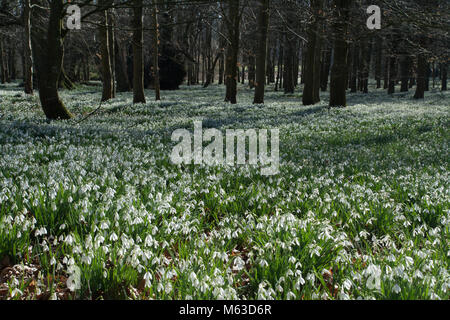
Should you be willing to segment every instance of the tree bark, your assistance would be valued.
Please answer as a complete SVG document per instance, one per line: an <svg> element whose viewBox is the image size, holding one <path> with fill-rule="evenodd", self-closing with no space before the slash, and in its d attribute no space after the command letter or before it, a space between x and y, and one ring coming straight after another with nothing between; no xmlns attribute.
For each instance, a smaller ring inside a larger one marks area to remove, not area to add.
<svg viewBox="0 0 450 320"><path fill-rule="evenodd" d="M410 70L411 63L410 62L410 56L406 55L402 57L400 65L401 71L400 70L401 78L401 87L400 92L408 92L409 88Z"/></svg>
<svg viewBox="0 0 450 320"><path fill-rule="evenodd" d="M316 14L317 24L317 31L314 52L315 57L314 58L314 68L313 73L314 71L313 94L313 100L314 104L320 102L320 97L321 73L322 59L323 53L322 55L323 38L324 26L322 17L323 13L322 9L323 7L323 2L319 3Z"/></svg>
<svg viewBox="0 0 450 320"><path fill-rule="evenodd" d="M284 63L283 82L284 94L293 94L295 89L294 85L293 76L293 71L294 67L293 63L294 53L292 41L293 41L292 37L289 32L285 28L284 35L284 51L283 53ZM289 19L289 14L288 17Z"/></svg>
<svg viewBox="0 0 450 320"><path fill-rule="evenodd" d="M372 39L364 39L363 44L361 47L361 58L362 62L361 71L361 86L360 91L367 94L368 92L368 85L370 69L370 65L372 46Z"/></svg>
<svg viewBox="0 0 450 320"><path fill-rule="evenodd" d="M252 89L255 87L256 75L256 66L255 57L253 53L250 53L248 56L249 72L248 76L249 88Z"/></svg>
<svg viewBox="0 0 450 320"><path fill-rule="evenodd" d="M387 89L388 88L389 76L389 57L385 57L384 62L384 67L383 65L384 71L383 69L384 76L383 74L384 80L383 85L383 89Z"/></svg>
<svg viewBox="0 0 450 320"><path fill-rule="evenodd" d="M31 42L31 17L30 4L30 0L24 0L23 4L24 8L23 14L24 34L24 66L23 70L24 84L24 92L27 94L33 94L33 72L32 68L33 64Z"/></svg>
<svg viewBox="0 0 450 320"><path fill-rule="evenodd" d="M275 86L274 90L277 91L281 87L282 77L283 71L282 73L283 65L282 67L283 57L283 48L280 40L278 38L278 55L277 70L277 74L276 79Z"/></svg>
<svg viewBox="0 0 450 320"><path fill-rule="evenodd" d="M359 67L359 46L356 44L353 45L352 64L351 76L350 85L350 92L352 93L356 93L357 91L357 78Z"/></svg>
<svg viewBox="0 0 450 320"><path fill-rule="evenodd" d="M429 80L431 73L430 64L428 63L426 64L425 81L425 91L429 91Z"/></svg>
<svg viewBox="0 0 450 320"><path fill-rule="evenodd" d="M159 72L160 74L159 65L159 36L158 13L158 0L154 0L153 7L153 45L152 47L153 51L152 56L153 54L153 63L152 70L154 82L155 97L155 101L161 101L160 90L160 77Z"/></svg>
<svg viewBox="0 0 450 320"><path fill-rule="evenodd" d="M394 55L390 55L392 56L389 59L389 79L388 94L391 94L395 93L395 88L397 72L397 60L395 56Z"/></svg>
<svg viewBox="0 0 450 320"><path fill-rule="evenodd" d="M414 99L424 99L424 94L426 85L425 83L427 63L426 58L424 53L419 53L418 57L417 76L417 84Z"/></svg>
<svg viewBox="0 0 450 320"><path fill-rule="evenodd" d="M442 63L441 66L441 91L447 91L448 68L448 64L446 63Z"/></svg>
<svg viewBox="0 0 450 320"><path fill-rule="evenodd" d="M103 10L100 15L100 23L98 31L99 35L100 47L101 64L102 82L103 85L101 101L106 101L113 98L113 84L112 73L110 47L110 41L108 29L109 22L107 10ZM99 6L106 6L109 0L99 0Z"/></svg>
<svg viewBox="0 0 450 320"><path fill-rule="evenodd" d="M58 83L62 68L63 58L62 20L64 7L63 0L51 0L49 3L49 11L48 24L43 24L39 25L33 22L32 37L33 51L37 75L40 101L44 112L48 119L69 119L73 115L68 111L58 95ZM47 12L36 7L35 11L40 10L42 11L36 12L36 16L46 20Z"/></svg>
<svg viewBox="0 0 450 320"><path fill-rule="evenodd" d="M116 88L117 92L126 92L131 91L131 87L130 82L128 76L126 60L123 47L116 36L115 39L115 71L117 82Z"/></svg>
<svg viewBox="0 0 450 320"><path fill-rule="evenodd" d="M331 58L332 52L331 48L328 48L324 54L324 57L322 61L321 74L321 91L326 92L328 87L328 83L330 70L331 64Z"/></svg>
<svg viewBox="0 0 450 320"><path fill-rule="evenodd" d="M348 44L346 39L348 27L349 15L350 17L349 11L352 0L334 0L336 21L333 27L335 35L333 57L333 62L330 79L330 101L329 103L330 107L347 107L346 95L346 91L348 80L348 64L347 60Z"/></svg>
<svg viewBox="0 0 450 320"><path fill-rule="evenodd" d="M145 103L144 84L144 70L143 47L143 0L134 0L133 5L133 16L132 20L133 32L132 40L133 54L133 103Z"/></svg>
<svg viewBox="0 0 450 320"><path fill-rule="evenodd" d="M267 40L269 21L269 0L258 0L258 12L257 16L258 32L258 44L256 60L256 76L254 100L253 103L256 104L260 104L264 103L264 95L266 76L266 69L267 47Z"/></svg>
<svg viewBox="0 0 450 320"><path fill-rule="evenodd" d="M16 53L15 46L11 46L9 52L9 66L8 68L10 72L9 71L10 80L15 80L16 78Z"/></svg>
<svg viewBox="0 0 450 320"><path fill-rule="evenodd" d="M381 37L377 35L376 42L376 49L375 68L375 77L377 85L377 89L381 88L382 68L382 56L383 52L382 45L383 41Z"/></svg>
<svg viewBox="0 0 450 320"><path fill-rule="evenodd" d="M3 36L0 35L0 59L1 83L3 84L7 82L7 77L8 79L7 72L7 65L5 55Z"/></svg>
<svg viewBox="0 0 450 320"><path fill-rule="evenodd" d="M240 18L239 8L240 0L230 0L228 7L228 21L227 26L230 43L228 44L226 58L226 68L225 66L226 77L225 81L226 85L226 93L225 102L229 102L233 104L237 104L237 67L239 46Z"/></svg>
<svg viewBox="0 0 450 320"><path fill-rule="evenodd" d="M115 53L116 52L115 47L116 42L115 39L115 16L114 9L110 9L107 11L108 23L108 31L109 57L110 62L111 66L111 71L112 93L112 97L115 98L117 89L116 84L116 74L115 69L116 71L115 62L116 62Z"/></svg>
<svg viewBox="0 0 450 320"><path fill-rule="evenodd" d="M322 42L320 34L321 20L319 17L322 13L321 13L323 6L323 0L311 0L311 6L313 13L314 20L308 29L308 36L307 53L305 68L305 81L303 93L303 105L311 105L320 101L318 94L320 83L320 60L321 56L320 54Z"/></svg>

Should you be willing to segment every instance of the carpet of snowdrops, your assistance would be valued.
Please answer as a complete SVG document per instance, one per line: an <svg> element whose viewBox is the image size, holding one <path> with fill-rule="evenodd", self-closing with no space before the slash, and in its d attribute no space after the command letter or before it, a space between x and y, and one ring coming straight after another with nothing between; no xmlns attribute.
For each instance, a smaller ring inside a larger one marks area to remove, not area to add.
<svg viewBox="0 0 450 320"><path fill-rule="evenodd" d="M308 107L301 106L301 94L286 96L268 89L265 106L252 105L252 91L240 86L237 106L223 103L224 87L214 85L207 89L183 86L180 91L164 92L162 102L154 102L152 90L146 91L148 104L133 106L131 93L122 94L97 109L101 94L99 86L84 86L72 91L62 91L61 96L76 117L68 121L46 122L37 97L24 96L17 84L0 86L0 299L380 299L449 299L449 183L450 93L428 92L425 101L413 101L411 93L389 96L383 91L349 95L349 108L327 109L327 95L319 105ZM280 129L280 174L263 177L256 166L173 165L169 159L172 148L171 133L178 128L193 130L193 120L203 120L203 128Z"/></svg>

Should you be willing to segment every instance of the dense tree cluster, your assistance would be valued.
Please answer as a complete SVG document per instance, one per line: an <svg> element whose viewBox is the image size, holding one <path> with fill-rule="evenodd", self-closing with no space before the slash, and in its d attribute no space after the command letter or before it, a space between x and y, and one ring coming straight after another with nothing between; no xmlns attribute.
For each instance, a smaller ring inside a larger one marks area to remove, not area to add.
<svg viewBox="0 0 450 320"><path fill-rule="evenodd" d="M87 83L92 80L101 80L103 85L102 101L113 98L116 91L133 91L134 103L145 102L144 88L154 88L156 100L160 99L160 90L176 90L182 84L208 86L216 81L226 86L225 101L236 103L237 83L242 82L255 89L254 103L264 103L264 85L272 84L278 90L290 95L302 84L302 105L311 105L320 101L321 91L330 90L330 106L346 106L346 92L369 92L369 79L375 79L377 88L385 88L388 94L394 93L398 84L401 92L415 88L415 98L422 98L431 85L446 90L449 55L450 5L447 0L227 0L220 1L150 0L0 0L0 79L2 83L22 78L25 92L31 95L37 87L44 112L51 119L72 117L57 94L60 87L72 88L75 83ZM77 5L81 10L81 30L67 29L68 5ZM381 29L370 29L365 25L370 15L366 10L371 4L381 7Z"/></svg>

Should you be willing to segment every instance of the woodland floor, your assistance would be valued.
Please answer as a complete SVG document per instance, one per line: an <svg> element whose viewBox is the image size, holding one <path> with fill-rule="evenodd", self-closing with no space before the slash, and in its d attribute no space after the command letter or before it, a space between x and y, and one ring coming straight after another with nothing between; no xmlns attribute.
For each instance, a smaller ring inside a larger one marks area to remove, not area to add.
<svg viewBox="0 0 450 320"><path fill-rule="evenodd" d="M37 97L25 96L16 84L0 85L0 299L332 299L449 299L450 278L449 273L449 182L450 94L432 90L423 101L412 100L413 92L389 95L372 87L369 94L348 94L348 108L327 109L328 93L322 93L323 102L307 108L301 105L301 94L288 95L268 89L265 106L252 104L252 90L239 87L237 106L223 103L224 87L215 85L208 88L182 86L181 90L162 93L162 102L154 102L152 90L146 91L148 103L132 106L132 93L119 94L96 111L101 95L101 86L83 86L71 91L61 91L61 96L76 118L72 120L47 123ZM173 165L170 161L172 131L179 128L193 129L193 121L202 119L204 128L280 129L280 174L264 177L256 166Z"/></svg>

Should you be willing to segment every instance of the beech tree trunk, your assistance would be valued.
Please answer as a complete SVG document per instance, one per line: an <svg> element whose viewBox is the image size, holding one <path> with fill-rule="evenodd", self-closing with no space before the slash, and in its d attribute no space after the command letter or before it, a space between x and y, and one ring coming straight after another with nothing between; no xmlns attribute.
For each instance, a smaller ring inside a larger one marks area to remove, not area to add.
<svg viewBox="0 0 450 320"><path fill-rule="evenodd" d="M228 32L230 43L228 44L226 56L226 65L225 69L226 77L225 81L226 87L226 91L225 102L229 102L233 104L237 104L237 69L239 45L240 34L240 19L239 8L240 0L230 0L228 6L228 19L229 23L227 23Z"/></svg>
<svg viewBox="0 0 450 320"><path fill-rule="evenodd" d="M448 68L448 64L446 63L442 63L441 66L441 83L442 81L441 87L441 91L447 91Z"/></svg>
<svg viewBox="0 0 450 320"><path fill-rule="evenodd" d="M387 89L388 88L389 76L389 57L386 57L384 60L384 66L383 74L384 78L383 89Z"/></svg>
<svg viewBox="0 0 450 320"><path fill-rule="evenodd" d="M389 59L389 79L388 94L392 94L395 93L395 88L397 72L397 61L396 57L392 55Z"/></svg>
<svg viewBox="0 0 450 320"><path fill-rule="evenodd" d="M108 29L109 27L109 22L107 10L103 10L100 15L100 23L98 31L99 35L100 47L101 64L102 82L103 86L102 95L101 101L106 101L113 98L113 88L112 69L111 62L110 45L109 43L110 41ZM104 6L107 4L108 0L99 0L99 5Z"/></svg>
<svg viewBox="0 0 450 320"><path fill-rule="evenodd" d="M132 38L133 58L133 103L146 103L144 92L144 70L143 47L143 0L134 0L133 5L133 16L132 20L133 34Z"/></svg>
<svg viewBox="0 0 450 320"><path fill-rule="evenodd" d="M24 65L23 69L24 87L24 92L27 94L33 94L33 73L32 69L33 63L32 57L31 38L31 25L30 4L30 0L24 0L24 10L23 14L24 24Z"/></svg>
<svg viewBox="0 0 450 320"><path fill-rule="evenodd" d="M322 42L320 34L321 22L320 15L322 14L323 0L311 0L311 7L313 11L314 20L308 30L308 38L306 63L305 68L305 81L303 93L303 105L311 105L320 101L318 94L320 86L320 64L321 54L320 56Z"/></svg>
<svg viewBox="0 0 450 320"><path fill-rule="evenodd" d="M352 62L352 67L351 74L350 87L351 93L356 93L357 91L357 76L359 68L359 46L356 44L353 45Z"/></svg>
<svg viewBox="0 0 450 320"><path fill-rule="evenodd" d="M425 91L429 91L429 80L431 73L430 64L428 63L426 63L425 81Z"/></svg>
<svg viewBox="0 0 450 320"><path fill-rule="evenodd" d="M426 77L426 73L427 63L426 58L424 53L420 53L418 56L417 75L417 81L416 79L417 84L414 99L424 99L424 95L426 84L425 85Z"/></svg>
<svg viewBox="0 0 450 320"><path fill-rule="evenodd" d="M264 96L266 77L266 69L267 47L267 39L269 23L269 0L258 0L258 12L257 17L258 31L258 44L256 60L256 78L255 87L254 104L260 104L264 103Z"/></svg>
<svg viewBox="0 0 450 320"><path fill-rule="evenodd" d="M293 41L291 34L285 29L284 36L284 51L283 53L284 63L283 82L284 94L293 94L295 89L294 84L293 76L294 62L294 54L293 45L292 41ZM289 14L288 17L289 19Z"/></svg>
<svg viewBox="0 0 450 320"><path fill-rule="evenodd" d="M248 77L249 83L249 88L252 89L255 87L256 73L256 66L255 57L252 52L248 57L249 71Z"/></svg>
<svg viewBox="0 0 450 320"><path fill-rule="evenodd" d="M410 64L411 66L410 60L410 56L406 55L402 57L400 65L401 71L400 69L401 83L401 87L400 92L408 92L409 88L410 70Z"/></svg>
<svg viewBox="0 0 450 320"><path fill-rule="evenodd" d="M277 73L275 85L275 89L273 90L277 91L281 87L282 77L282 72L283 66L282 68L283 56L283 48L280 40L278 38L278 56L277 69Z"/></svg>
<svg viewBox="0 0 450 320"><path fill-rule="evenodd" d="M154 82L155 97L155 101L161 101L160 92L159 59L159 37L158 14L158 0L154 0L153 7L153 47L152 45L153 53L153 63L152 70Z"/></svg>
<svg viewBox="0 0 450 320"><path fill-rule="evenodd" d="M334 24L333 29L335 35L333 57L333 62L330 79L330 101L329 103L330 107L347 107L346 95L346 91L348 80L348 65L347 60L348 54L348 45L346 37L347 35L350 7L353 0L334 0L333 2L336 8L335 14L336 20Z"/></svg>
<svg viewBox="0 0 450 320"><path fill-rule="evenodd" d="M320 97L321 73L322 59L323 53L322 55L323 37L322 39L324 28L322 14L323 2L318 3L318 7L316 13L317 25L317 31L314 51L315 53L314 64L314 68L313 97L314 104L320 102Z"/></svg>
<svg viewBox="0 0 450 320"><path fill-rule="evenodd" d="M361 69L361 86L360 90L364 93L368 93L368 84L370 69L370 65L372 46L372 39L365 39L363 40L363 44L361 47L361 58L362 62Z"/></svg>
<svg viewBox="0 0 450 320"><path fill-rule="evenodd" d="M16 78L16 53L15 46L11 46L9 52L9 62L8 60L9 65L8 68L9 72L10 80L15 80Z"/></svg>
<svg viewBox="0 0 450 320"><path fill-rule="evenodd" d="M382 55L383 51L382 46L383 41L381 37L377 36L376 41L376 49L375 68L375 77L377 84L377 89L381 88L382 68Z"/></svg>
<svg viewBox="0 0 450 320"><path fill-rule="evenodd" d="M332 52L331 48L328 48L324 54L324 57L322 61L321 72L321 80L320 78L321 86L321 91L326 92L328 87L328 83L330 70L331 64L331 58Z"/></svg>
<svg viewBox="0 0 450 320"><path fill-rule="evenodd" d="M109 58L111 66L111 70L112 92L112 97L115 98L117 89L116 84L116 74L115 69L116 71L115 63L116 59L115 58L115 15L113 9L109 9L107 12L108 22L108 31Z"/></svg>
<svg viewBox="0 0 450 320"><path fill-rule="evenodd" d="M128 76L126 60L122 44L118 40L115 36L115 71L117 82L116 88L117 92L126 92L131 91L131 87L130 82Z"/></svg>
<svg viewBox="0 0 450 320"><path fill-rule="evenodd" d="M63 0L51 0L49 3L49 12L38 7L35 8L36 21L33 18L32 38L33 52L37 74L39 94L42 107L45 114L48 119L68 119L73 116L67 109L58 94L58 83L62 68L63 58L62 18L64 5ZM48 24L37 24L38 19L46 21L48 16Z"/></svg>
<svg viewBox="0 0 450 320"><path fill-rule="evenodd" d="M2 36L0 34L0 60L1 82L2 84L6 83L8 77L7 74L7 66L4 49L4 41Z"/></svg>

